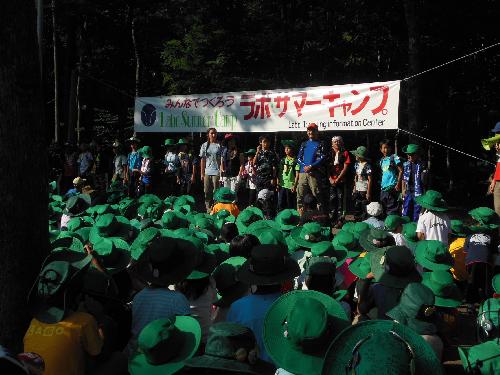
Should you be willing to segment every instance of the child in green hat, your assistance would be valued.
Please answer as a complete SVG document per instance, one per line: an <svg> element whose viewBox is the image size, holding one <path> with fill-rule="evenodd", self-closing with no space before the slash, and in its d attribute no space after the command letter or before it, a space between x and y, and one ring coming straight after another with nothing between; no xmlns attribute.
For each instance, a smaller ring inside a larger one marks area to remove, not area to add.
<svg viewBox="0 0 500 375"><path fill-rule="evenodd" d="M359 146L354 150L350 152L355 156L356 160L354 167L355 172L354 181L354 187L352 197L354 202L355 212L355 217L357 221L364 220L366 215L366 206L371 200L372 178L372 168L370 162L369 164L368 152L367 148L363 146Z"/></svg>
<svg viewBox="0 0 500 375"><path fill-rule="evenodd" d="M415 197L415 202L421 206L424 210L418 218L417 227L416 231L420 240L436 240L441 241L444 245L448 246L448 238L451 231L451 222L446 212L448 211L447 204L440 192L433 190L428 190L425 194Z"/></svg>
<svg viewBox="0 0 500 375"><path fill-rule="evenodd" d="M256 200L256 169L254 163L254 157L256 153L256 149L249 149L243 154L247 159L243 169L240 174L242 179L246 181L246 187L248 191L248 205L253 205Z"/></svg>
<svg viewBox="0 0 500 375"><path fill-rule="evenodd" d="M295 193L298 181L298 172L300 167L294 154L294 150L296 146L295 140L282 140L281 142L284 147L285 156L281 160L279 165L278 180L279 189L278 194L278 212L284 209L294 209L296 205L296 200Z"/></svg>
<svg viewBox="0 0 500 375"><path fill-rule="evenodd" d="M424 164L420 160L420 149L419 145L413 144L407 144L402 150L407 156L407 161L403 163L402 193L403 199L403 205L402 216L409 216L414 222L418 221L421 209L420 205L415 202L415 197L422 195L425 189L427 176L427 171Z"/></svg>
<svg viewBox="0 0 500 375"><path fill-rule="evenodd" d="M163 184L163 186L166 191L166 196L170 195L175 192L175 185L180 182L178 172L180 165L179 157L176 151L177 146L174 140L169 138L164 141L165 152L164 159Z"/></svg>

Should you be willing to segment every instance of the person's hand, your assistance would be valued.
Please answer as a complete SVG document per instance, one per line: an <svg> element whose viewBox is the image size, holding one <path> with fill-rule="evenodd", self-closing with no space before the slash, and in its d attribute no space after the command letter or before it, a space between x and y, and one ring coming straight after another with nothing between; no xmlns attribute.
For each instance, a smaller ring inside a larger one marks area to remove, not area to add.
<svg viewBox="0 0 500 375"><path fill-rule="evenodd" d="M294 184L291 189L291 192L294 193L296 192L296 187Z"/></svg>
<svg viewBox="0 0 500 375"><path fill-rule="evenodd" d="M261 145L259 145L258 147L257 145L256 153L260 153L260 152L262 149Z"/></svg>
<svg viewBox="0 0 500 375"><path fill-rule="evenodd" d="M371 202L371 193L367 193L366 196L366 200L370 202Z"/></svg>
<svg viewBox="0 0 500 375"><path fill-rule="evenodd" d="M200 175L202 182L204 179L205 175L206 174L202 173Z"/></svg>
<svg viewBox="0 0 500 375"><path fill-rule="evenodd" d="M309 173L311 171L312 167L313 166L308 165L310 166L305 166L304 168L304 172Z"/></svg>
<svg viewBox="0 0 500 375"><path fill-rule="evenodd" d="M496 181L494 180L492 180L489 186L488 190L488 194L493 194L495 186Z"/></svg>
<svg viewBox="0 0 500 375"><path fill-rule="evenodd" d="M398 182L395 187L395 189L397 192L401 191L401 182Z"/></svg>
<svg viewBox="0 0 500 375"><path fill-rule="evenodd" d="M179 184L179 186L181 182L179 177L177 175L176 180L177 184Z"/></svg>
<svg viewBox="0 0 500 375"><path fill-rule="evenodd" d="M336 184L336 181L334 177L329 177L330 184L333 186L337 185Z"/></svg>
<svg viewBox="0 0 500 375"><path fill-rule="evenodd" d="M374 279L375 276L374 275L372 272L369 272L366 276L365 278L368 279Z"/></svg>

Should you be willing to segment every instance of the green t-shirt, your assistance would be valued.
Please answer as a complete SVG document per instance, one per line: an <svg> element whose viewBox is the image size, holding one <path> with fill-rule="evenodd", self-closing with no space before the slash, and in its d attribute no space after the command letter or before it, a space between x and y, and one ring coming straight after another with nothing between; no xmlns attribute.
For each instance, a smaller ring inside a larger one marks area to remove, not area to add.
<svg viewBox="0 0 500 375"><path fill-rule="evenodd" d="M296 173L300 170L300 166L297 162L296 158L291 158L287 156L281 160L280 166L279 181L280 186L290 190L293 187Z"/></svg>

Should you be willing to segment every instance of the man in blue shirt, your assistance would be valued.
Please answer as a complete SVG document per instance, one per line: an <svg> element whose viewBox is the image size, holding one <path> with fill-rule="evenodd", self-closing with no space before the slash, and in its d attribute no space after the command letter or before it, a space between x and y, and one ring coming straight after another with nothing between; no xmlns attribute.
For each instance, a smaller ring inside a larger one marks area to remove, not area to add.
<svg viewBox="0 0 500 375"><path fill-rule="evenodd" d="M307 133L309 140L302 143L298 155L297 161L300 167L299 172L299 176L296 188L297 192L297 208L301 213L303 209L303 200L309 189L318 202L318 209L325 212L327 211L327 206L325 203L325 194L321 192L322 188L326 185L327 172L326 168L327 164L327 150L324 144L319 138L318 126L314 123L310 123L307 128Z"/></svg>

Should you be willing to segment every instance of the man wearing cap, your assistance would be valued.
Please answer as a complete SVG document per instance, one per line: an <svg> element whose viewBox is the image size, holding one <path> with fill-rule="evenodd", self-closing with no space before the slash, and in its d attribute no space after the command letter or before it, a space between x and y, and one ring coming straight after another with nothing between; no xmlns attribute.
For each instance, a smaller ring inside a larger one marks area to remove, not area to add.
<svg viewBox="0 0 500 375"><path fill-rule="evenodd" d="M138 181L139 181L140 173L138 172L134 172L134 170L140 170L142 163L142 158L137 149L137 147L140 141L137 137L134 136L128 139L129 143L130 143L131 151L128 155L127 160L127 165L125 171L125 178L124 182L128 185L129 191L129 196L133 196L135 194Z"/></svg>
<svg viewBox="0 0 500 375"><path fill-rule="evenodd" d="M327 148L319 138L318 126L314 123L310 123L307 128L307 134L309 139L301 144L297 159L300 166L297 188L297 209L302 213L303 205L303 200L308 188L318 201L318 208L323 211L327 211L324 195L320 190L323 186L326 186L326 179L327 173L326 169L327 163Z"/></svg>

